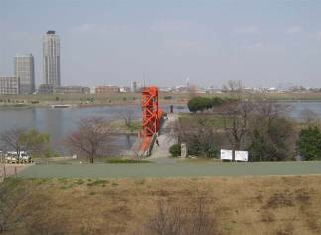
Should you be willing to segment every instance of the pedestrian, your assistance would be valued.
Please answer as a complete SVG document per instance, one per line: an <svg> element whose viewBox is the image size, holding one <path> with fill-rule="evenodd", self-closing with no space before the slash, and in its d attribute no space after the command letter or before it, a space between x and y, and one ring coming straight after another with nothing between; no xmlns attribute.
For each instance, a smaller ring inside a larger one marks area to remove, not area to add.
<svg viewBox="0 0 321 235"><path fill-rule="evenodd" d="M157 138L156 140L156 143L159 148L159 143Z"/></svg>

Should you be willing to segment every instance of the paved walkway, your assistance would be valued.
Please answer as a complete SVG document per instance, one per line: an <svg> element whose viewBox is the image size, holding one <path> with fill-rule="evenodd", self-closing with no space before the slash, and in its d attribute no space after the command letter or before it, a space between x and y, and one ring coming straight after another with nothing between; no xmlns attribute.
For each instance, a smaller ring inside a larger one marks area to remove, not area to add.
<svg viewBox="0 0 321 235"><path fill-rule="evenodd" d="M158 163L173 163L177 161L174 159L169 158L170 155L169 150L170 146L176 143L176 141L171 135L173 131L173 125L178 118L178 114L168 114L167 117L161 129L160 134L157 139L158 139L159 147L155 142L152 152L151 156L147 159L149 159Z"/></svg>

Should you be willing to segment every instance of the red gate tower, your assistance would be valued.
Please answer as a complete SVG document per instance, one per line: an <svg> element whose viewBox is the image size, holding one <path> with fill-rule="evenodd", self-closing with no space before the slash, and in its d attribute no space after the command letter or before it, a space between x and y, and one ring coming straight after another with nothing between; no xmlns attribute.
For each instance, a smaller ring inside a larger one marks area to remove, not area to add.
<svg viewBox="0 0 321 235"><path fill-rule="evenodd" d="M156 137L159 131L160 127L161 119L162 115L162 111L159 107L158 100L158 88L156 87L148 87L143 90L142 97L142 125L143 129L141 135L142 139L143 139L142 143L140 147L140 150L143 154L150 149L152 143L154 138Z"/></svg>

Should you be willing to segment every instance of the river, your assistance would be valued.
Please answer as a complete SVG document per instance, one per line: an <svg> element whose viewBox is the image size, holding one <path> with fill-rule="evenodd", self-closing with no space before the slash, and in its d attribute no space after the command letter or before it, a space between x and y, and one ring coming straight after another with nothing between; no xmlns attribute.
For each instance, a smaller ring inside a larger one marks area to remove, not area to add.
<svg viewBox="0 0 321 235"><path fill-rule="evenodd" d="M77 126L79 121L84 118L97 117L102 117L108 120L115 120L120 119L126 115L130 111L135 119L141 119L141 110L139 106L96 106L94 107L78 108L80 107L70 108L33 107L31 108L0 108L0 133L12 127L17 127L32 128L49 133L51 137L53 147L59 152L67 153L62 144L62 139L74 131L77 130ZM127 150L130 149L136 140L137 136L133 135L115 135L110 144L112 147L109 154L112 155L118 155ZM187 111L186 107L174 106L174 111ZM169 110L169 106L164 106L163 109L168 112Z"/></svg>
<svg viewBox="0 0 321 235"><path fill-rule="evenodd" d="M77 129L77 123L81 118L98 117L103 117L110 120L114 120L121 119L127 112L131 112L135 119L141 119L141 110L139 106L95 106L97 107L75 108L41 108L37 107L29 108L0 108L0 133L11 127L17 127L34 128L40 131L48 132L51 136L53 146L60 152L62 152L64 148L62 147L61 140L72 132ZM312 110L321 116L321 102L284 102L284 104L291 106L289 114L292 117L296 119L300 119L301 110L308 109ZM114 135L111 145L113 150L108 154L113 155L117 155L122 153L122 151L130 149L137 137L134 135ZM188 112L187 108L184 106L174 106L174 112ZM164 106L163 108L165 112L169 112L169 106Z"/></svg>

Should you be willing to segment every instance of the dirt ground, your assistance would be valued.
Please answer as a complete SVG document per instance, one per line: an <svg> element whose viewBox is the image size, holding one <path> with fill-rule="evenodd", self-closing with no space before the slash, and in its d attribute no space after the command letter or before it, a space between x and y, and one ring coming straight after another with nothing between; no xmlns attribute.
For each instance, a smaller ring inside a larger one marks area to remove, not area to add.
<svg viewBox="0 0 321 235"><path fill-rule="evenodd" d="M112 179L10 179L19 181L14 184L16 189L23 188L29 191L28 200L22 200L17 210L21 214L28 214L21 221L26 226L32 226L33 234L40 234L39 231L44 231L48 234L96 234L130 235L142 234L134 231L140 231L156 213L158 202L162 201L170 207L190 205L198 196L206 197L206 206L212 213L217 222L215 226L221 235L255 235L259 234L276 235L313 235L321 234L321 175L317 176L267 176L223 177L166 178ZM16 235L27 234L28 229L24 228L20 231L16 230Z"/></svg>
<svg viewBox="0 0 321 235"><path fill-rule="evenodd" d="M31 165L32 164L8 164L0 163L0 182L6 177L8 177L13 176L17 174Z"/></svg>

